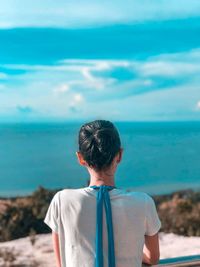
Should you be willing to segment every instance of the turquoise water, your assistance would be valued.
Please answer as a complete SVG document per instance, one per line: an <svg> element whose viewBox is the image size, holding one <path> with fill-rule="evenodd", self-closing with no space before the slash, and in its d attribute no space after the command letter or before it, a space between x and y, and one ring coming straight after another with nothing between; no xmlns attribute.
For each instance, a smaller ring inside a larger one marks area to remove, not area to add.
<svg viewBox="0 0 200 267"><path fill-rule="evenodd" d="M116 174L116 184L118 187L129 188L139 191L145 191L151 194L159 194L166 193L181 189L187 188L200 189L200 122L115 122L121 136L122 145L124 149L123 159L119 165ZM40 185L49 188L64 188L69 187L76 188L87 186L87 180L89 176L86 169L79 165L75 153L78 149L78 131L82 123L24 123L22 124L0 124L0 196L24 195L33 191Z"/></svg>

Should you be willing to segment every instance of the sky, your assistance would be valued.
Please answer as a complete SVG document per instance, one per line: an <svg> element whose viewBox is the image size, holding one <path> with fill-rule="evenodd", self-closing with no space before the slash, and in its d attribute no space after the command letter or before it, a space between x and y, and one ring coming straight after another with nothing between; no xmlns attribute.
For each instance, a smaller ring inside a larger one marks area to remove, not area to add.
<svg viewBox="0 0 200 267"><path fill-rule="evenodd" d="M200 0L157 1L151 0L99 1L95 0L89 1L60 1L0 0L0 122L85 120L101 118L119 121L171 121L200 120Z"/></svg>

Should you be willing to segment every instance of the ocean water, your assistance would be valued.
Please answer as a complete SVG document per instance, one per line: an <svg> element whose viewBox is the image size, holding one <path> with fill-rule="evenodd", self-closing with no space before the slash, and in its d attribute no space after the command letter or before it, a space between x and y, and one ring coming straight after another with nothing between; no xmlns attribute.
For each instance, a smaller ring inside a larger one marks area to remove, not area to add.
<svg viewBox="0 0 200 267"><path fill-rule="evenodd" d="M115 122L121 137L122 146L124 150L122 161L119 165L115 176L116 186L137 191L144 191L150 194L163 194L183 189L190 188L195 190L200 188L200 122ZM25 195L30 193L36 189L39 185L49 188L78 188L86 186L89 175L86 169L78 164L75 152L78 150L78 132L82 123L18 123L0 124L0 196L6 196Z"/></svg>

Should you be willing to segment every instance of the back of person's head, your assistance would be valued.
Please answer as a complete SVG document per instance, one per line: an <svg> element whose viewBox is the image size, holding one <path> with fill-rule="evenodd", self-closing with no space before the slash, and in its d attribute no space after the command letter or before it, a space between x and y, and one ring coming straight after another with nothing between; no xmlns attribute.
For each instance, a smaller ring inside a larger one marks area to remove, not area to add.
<svg viewBox="0 0 200 267"><path fill-rule="evenodd" d="M111 121L104 120L96 120L82 125L79 131L79 141L78 139L79 147L79 151L86 162L91 167L98 171L108 168L111 164L116 154L120 151L121 145L119 134L116 128Z"/></svg>

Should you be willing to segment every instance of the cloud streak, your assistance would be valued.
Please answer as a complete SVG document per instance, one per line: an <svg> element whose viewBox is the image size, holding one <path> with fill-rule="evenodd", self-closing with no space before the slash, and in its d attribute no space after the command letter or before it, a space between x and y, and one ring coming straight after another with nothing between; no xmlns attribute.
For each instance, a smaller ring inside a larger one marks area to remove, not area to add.
<svg viewBox="0 0 200 267"><path fill-rule="evenodd" d="M119 1L91 0L83 1L79 0L74 2L61 0L59 3L51 0L46 0L42 2L38 0L33 1L21 0L8 0L6 1L0 0L1 9L0 10L0 27L3 28L26 27L55 27L74 28L98 26L116 24L131 24L141 22L173 19L198 16L200 13L200 4L198 0L175 0L152 1L146 0L134 0L136 1L126 0L125 2Z"/></svg>
<svg viewBox="0 0 200 267"><path fill-rule="evenodd" d="M200 111L200 101L198 101L196 105L196 110Z"/></svg>
<svg viewBox="0 0 200 267"><path fill-rule="evenodd" d="M91 59L95 60L98 59L117 60L144 59L161 54L165 54L183 52L199 47L200 39L200 18L185 19L145 24L140 23L135 25L115 25L107 27L80 29L73 30L61 29L29 28L5 30L0 30L0 56L2 64L54 65L59 61L66 59Z"/></svg>
<svg viewBox="0 0 200 267"><path fill-rule="evenodd" d="M200 49L199 49L173 54L162 54L158 56L149 57L148 60L111 60L103 59L99 60L85 59L63 60L58 62L57 65L51 65L47 66L43 65L4 65L1 67L8 67L13 69L18 68L26 69L26 73L24 75L20 75L19 81L25 81L30 82L33 78L38 76L37 80L41 80L43 88L46 81L46 77L50 77L48 83L51 84L52 92L57 95L69 94L70 90L72 92L83 93L88 98L96 101L100 99L105 101L110 99L121 98L125 98L131 95L144 94L159 90L169 90L175 86L178 87L189 84L197 84L200 80L199 76L200 64L198 60L193 62L193 58L200 58Z"/></svg>

